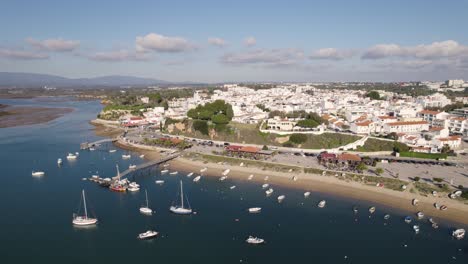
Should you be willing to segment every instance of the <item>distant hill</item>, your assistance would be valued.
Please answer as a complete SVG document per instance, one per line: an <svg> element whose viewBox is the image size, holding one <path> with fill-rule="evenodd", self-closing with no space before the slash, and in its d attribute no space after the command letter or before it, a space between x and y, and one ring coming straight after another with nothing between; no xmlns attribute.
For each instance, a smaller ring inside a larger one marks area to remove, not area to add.
<svg viewBox="0 0 468 264"><path fill-rule="evenodd" d="M154 79L129 76L120 76L120 75L96 77L92 78L77 78L75 79L52 75L44 74L9 72L0 72L0 87L9 87L13 86L20 87L34 87L43 86L66 87L78 86L82 87L95 86L110 86L114 87L119 86L143 86L163 84L169 84L170 82Z"/></svg>

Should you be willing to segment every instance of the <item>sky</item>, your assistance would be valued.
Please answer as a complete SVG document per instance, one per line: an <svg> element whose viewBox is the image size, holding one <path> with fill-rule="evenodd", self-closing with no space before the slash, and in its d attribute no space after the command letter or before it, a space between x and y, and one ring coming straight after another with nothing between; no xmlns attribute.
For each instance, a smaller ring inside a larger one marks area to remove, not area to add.
<svg viewBox="0 0 468 264"><path fill-rule="evenodd" d="M197 82L286 81L386 81L468 79L468 0L394 0L390 1L370 0L308 0L268 1L172 0L168 1L64 0L2 0L0 11L0 72L25 72L50 74L73 78L113 75L126 75L152 78L177 82L188 81Z"/></svg>

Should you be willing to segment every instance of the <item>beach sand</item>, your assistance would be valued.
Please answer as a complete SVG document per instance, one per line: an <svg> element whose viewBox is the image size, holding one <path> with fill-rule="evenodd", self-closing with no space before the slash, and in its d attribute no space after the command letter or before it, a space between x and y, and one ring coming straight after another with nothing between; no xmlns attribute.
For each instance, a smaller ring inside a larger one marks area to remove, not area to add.
<svg viewBox="0 0 468 264"><path fill-rule="evenodd" d="M205 168L209 168L202 175L202 182L204 177L221 177L221 173L226 169L231 169L228 177L247 181L248 176L253 174L254 176L251 182L259 185L265 183L264 178L268 176L268 183L282 186L303 191L321 192L339 196L345 198L349 197L355 199L363 200L375 203L378 211L378 204L388 206L396 209L405 211L414 217L418 211L424 212L427 218L432 216L437 222L437 219L444 219L454 223L468 225L468 205L460 201L451 200L447 197L440 197L424 196L417 194L410 193L409 191L401 192L351 181L343 180L333 176L324 176L316 174L294 173L289 173L266 170L257 167L253 167L226 165L214 163L210 163L181 156L170 162L172 169L185 172L194 172L195 175L200 175L200 169ZM168 149L131 144L121 141L116 141L116 146L128 150L134 151L145 155L145 159L153 160L162 158L161 150L166 151ZM437 209L432 205L436 202L440 205L446 205L449 210L443 211ZM413 206L412 201L415 197L420 201L418 206ZM297 176L297 181L292 180L293 176ZM407 190L411 189L409 185Z"/></svg>

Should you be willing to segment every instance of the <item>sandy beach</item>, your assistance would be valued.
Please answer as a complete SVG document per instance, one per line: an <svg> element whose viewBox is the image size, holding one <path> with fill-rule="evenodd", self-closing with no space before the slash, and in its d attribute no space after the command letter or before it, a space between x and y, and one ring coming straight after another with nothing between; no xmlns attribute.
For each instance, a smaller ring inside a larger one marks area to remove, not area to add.
<svg viewBox="0 0 468 264"><path fill-rule="evenodd" d="M254 184L263 184L265 176L269 177L267 182L274 185L285 186L303 192L307 191L328 193L346 198L347 197L374 202L379 211L378 204L380 204L408 212L408 214L414 217L417 212L421 211L425 213L427 218L432 217L437 221L437 219L444 219L448 221L465 225L468 224L468 205L460 201L452 200L447 197L442 197L424 196L412 193L408 191L403 192L364 184L347 180L340 179L333 176L324 176L316 174L304 173L290 173L267 170L253 166L227 165L215 163L210 163L182 155L182 156L170 162L172 170L187 172L193 172L198 176L202 168L209 168L203 173L202 177L221 177L221 173L228 168L231 170L228 177L247 181L248 176L252 174L255 175L251 181ZM137 152L145 155L145 159L152 160L161 158L160 151L165 149L131 144L123 141L116 141L116 146L125 149ZM432 205L436 202L441 205L446 205L449 209L445 211L438 210ZM98 126L95 131L101 134L103 129L110 129L103 126ZM411 202L415 197L420 201L418 206L413 206ZM297 176L297 181L292 180L293 176Z"/></svg>

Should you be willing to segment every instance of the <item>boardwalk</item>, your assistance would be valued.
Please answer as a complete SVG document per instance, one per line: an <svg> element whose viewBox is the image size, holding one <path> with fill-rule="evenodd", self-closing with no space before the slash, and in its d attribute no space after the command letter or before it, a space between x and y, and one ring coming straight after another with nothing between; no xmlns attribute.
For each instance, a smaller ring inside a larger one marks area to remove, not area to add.
<svg viewBox="0 0 468 264"><path fill-rule="evenodd" d="M136 168L132 169L128 169L121 173L120 174L120 178L124 178L130 174L137 171L161 164L176 158L180 155L180 153L176 153L158 160L152 161L147 162L136 166ZM118 179L118 176L116 176L112 178L115 180Z"/></svg>

